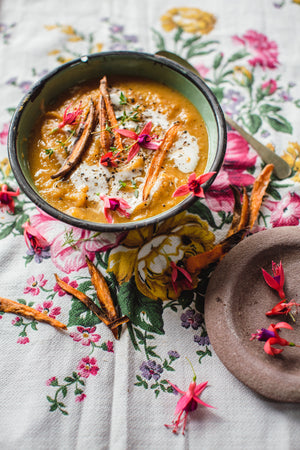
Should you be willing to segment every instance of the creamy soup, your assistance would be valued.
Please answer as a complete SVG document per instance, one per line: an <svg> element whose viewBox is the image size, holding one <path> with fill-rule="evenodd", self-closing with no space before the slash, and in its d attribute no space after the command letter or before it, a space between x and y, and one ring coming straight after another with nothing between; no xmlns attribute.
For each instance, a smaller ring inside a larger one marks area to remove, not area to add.
<svg viewBox="0 0 300 450"><path fill-rule="evenodd" d="M30 139L29 163L34 182L42 197L55 208L77 218L95 222L122 222L135 221L154 216L172 207L181 201L184 197L171 197L179 186L186 184L190 173L202 174L206 166L208 151L208 138L205 123L196 108L181 94L160 83L140 78L122 78L104 77L99 84L99 80L74 87L56 101L42 116L36 125ZM164 149L164 156L160 158L160 154Z"/></svg>

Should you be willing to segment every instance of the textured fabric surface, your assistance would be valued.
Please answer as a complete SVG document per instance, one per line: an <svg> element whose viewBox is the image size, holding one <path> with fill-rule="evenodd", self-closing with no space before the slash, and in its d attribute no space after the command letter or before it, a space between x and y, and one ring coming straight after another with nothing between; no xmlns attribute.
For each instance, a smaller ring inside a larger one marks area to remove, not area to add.
<svg viewBox="0 0 300 450"><path fill-rule="evenodd" d="M250 189L263 164L252 148L233 130L228 129L228 143L224 165L205 199L196 203L190 210L154 228L149 227L141 233L133 231L119 242L117 234L101 234L75 229L46 216L22 193L14 198L14 212L1 201L0 224L0 296L31 305L68 325L68 331L59 331L48 325L0 311L0 448L5 449L115 449L216 449L299 449L300 431L300 407L296 404L275 403L256 394L235 378L223 365L213 350L206 332L203 306L208 273L202 276L197 290L183 292L178 300L159 301L149 297L144 273L137 279L141 259L147 268L170 252L176 264L197 243L202 242L202 251L225 237L232 219L233 199L230 184ZM174 51L189 60L206 80L225 110L249 132L286 159L293 169L290 179L280 181L273 178L253 232L280 226L300 226L300 143L299 124L300 92L299 29L300 1L284 0L205 1L155 0L150 1L126 0L78 1L0 0L0 88L1 98L0 121L0 186L7 185L9 191L17 191L17 184L7 164L7 133L13 112L32 84L49 71L71 59L97 51L135 50L153 53L161 48ZM120 341L115 341L110 330L73 298L59 290L54 277L55 272L67 282L94 296L84 258L87 254L107 278L115 292L122 312L132 314L130 325L124 325ZM194 377L187 357L197 373L197 383L209 381L200 398L217 409L199 407L189 414L185 435L173 433L163 425L170 424L180 395L176 395L167 380L186 390ZM49 243L39 256L26 246L23 225L28 221ZM162 298L166 294L167 272L162 283L158 269L153 282L153 297ZM120 259L129 279L122 283L117 263ZM190 236L189 243L182 244L182 236ZM115 248L102 251L109 243ZM285 390L284 378L278 389Z"/></svg>

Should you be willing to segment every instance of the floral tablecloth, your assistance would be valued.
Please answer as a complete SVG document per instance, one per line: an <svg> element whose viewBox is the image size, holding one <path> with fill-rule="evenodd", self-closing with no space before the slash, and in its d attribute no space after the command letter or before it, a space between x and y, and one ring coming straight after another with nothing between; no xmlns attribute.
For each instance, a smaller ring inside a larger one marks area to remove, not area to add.
<svg viewBox="0 0 300 450"><path fill-rule="evenodd" d="M204 301L209 272L202 272L197 289L185 291L177 298L171 282L170 260L177 263L190 255L205 251L225 237L232 220L234 198L230 185L251 188L264 163L236 131L228 129L228 145L223 167L205 198L195 203L191 209L158 225L122 234L95 233L70 227L51 218L36 208L18 188L7 159L7 137L11 117L17 105L33 83L56 66L82 55L109 50L139 50L151 53L165 49L178 53L194 65L216 95L225 112L257 138L283 157L293 169L290 178L280 181L272 178L253 232L280 226L300 226L300 134L299 130L300 86L299 34L300 6L297 0L192 1L171 0L144 2L136 0L68 1L0 0L0 86L1 98L0 121L0 262L0 296L31 306L66 324L68 331L60 331L46 324L0 311L0 445L2 449L145 448L195 448L297 449L300 441L300 405L271 402L256 394L236 379L220 362L211 345L205 326ZM91 296L95 296L86 266L86 254L105 276L123 314L127 314L131 321L123 327L120 341L114 340L112 333L83 305L56 285L55 272L68 283ZM192 365L197 376L197 383L209 382L200 399L216 408L212 409L201 406L189 414L185 434L174 434L163 425L171 423L176 404L181 396L168 381L186 391L193 377ZM24 224L28 222L44 239L42 248L38 250L24 239ZM19 195L6 197L5 188ZM277 389L285 390L285 379Z"/></svg>

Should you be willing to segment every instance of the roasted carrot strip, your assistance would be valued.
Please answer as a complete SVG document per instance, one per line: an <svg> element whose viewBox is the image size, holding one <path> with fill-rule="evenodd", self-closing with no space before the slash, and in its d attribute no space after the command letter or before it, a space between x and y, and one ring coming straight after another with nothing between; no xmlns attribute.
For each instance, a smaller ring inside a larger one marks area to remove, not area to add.
<svg viewBox="0 0 300 450"><path fill-rule="evenodd" d="M272 172L273 172L274 166L273 164L267 164L264 168L254 182L250 199L250 209L249 226L250 230L253 226L258 216L259 211L262 203L263 197L269 184Z"/></svg>
<svg viewBox="0 0 300 450"><path fill-rule="evenodd" d="M66 325L53 318L50 317L46 314L40 312L35 309L12 300L0 297L0 311L8 313L13 313L24 316L28 318L37 320L38 321L47 323L57 328L63 329L67 329Z"/></svg>
<svg viewBox="0 0 300 450"><path fill-rule="evenodd" d="M143 201L147 200L148 197L157 177L162 165L167 152L171 147L176 137L179 128L179 124L175 124L167 131L163 141L160 146L155 152L152 158L150 166L147 175L143 191Z"/></svg>
<svg viewBox="0 0 300 450"><path fill-rule="evenodd" d="M113 107L111 101L107 86L107 79L105 75L100 81L100 95L102 95L104 99L108 118L112 131L114 135L115 142L115 146L119 151L123 151L123 147L121 137L117 132L114 132L114 129L118 128L118 124Z"/></svg>
<svg viewBox="0 0 300 450"><path fill-rule="evenodd" d="M79 131L77 138L71 150L70 154L62 166L57 173L54 174L50 177L53 179L64 176L70 172L73 168L79 161L85 149L86 144L89 137L91 133L94 121L95 111L94 103L91 98L90 106L86 121Z"/></svg>
<svg viewBox="0 0 300 450"><path fill-rule="evenodd" d="M237 231L238 231L247 227L249 222L249 198L245 187L243 187L243 191L242 208L240 220Z"/></svg>
<svg viewBox="0 0 300 450"><path fill-rule="evenodd" d="M220 243L218 244L211 250L189 257L186 262L186 268L189 273L198 273L209 265L213 263L217 262L230 250L242 240L246 233L246 229L243 229L232 235L228 237Z"/></svg>
<svg viewBox="0 0 300 450"><path fill-rule="evenodd" d="M234 197L234 205L233 216L231 226L227 234L227 238L228 237L232 235L237 231L238 231L238 227L241 219L242 205L240 197L240 193L239 189L235 186L231 185L230 187L233 193Z"/></svg>
<svg viewBox="0 0 300 450"><path fill-rule="evenodd" d="M111 143L111 137L110 133L107 128L108 122L108 118L106 109L105 102L103 95L100 93L98 105L98 113L100 129L100 143L102 151L105 155L110 149Z"/></svg>

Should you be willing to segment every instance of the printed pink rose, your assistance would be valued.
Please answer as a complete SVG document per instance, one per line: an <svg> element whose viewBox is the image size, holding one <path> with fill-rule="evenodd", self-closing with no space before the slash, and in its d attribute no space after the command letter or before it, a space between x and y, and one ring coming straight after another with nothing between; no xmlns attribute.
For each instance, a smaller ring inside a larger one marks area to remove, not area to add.
<svg viewBox="0 0 300 450"><path fill-rule="evenodd" d="M73 332L69 334L73 339L74 341L83 343L81 344L87 346L88 346L92 343L91 342L95 343L98 342L101 337L99 334L93 333L97 330L95 326L85 328L81 326L77 326L77 332Z"/></svg>
<svg viewBox="0 0 300 450"><path fill-rule="evenodd" d="M44 301L42 305L39 304L35 306L35 309L38 311L48 315L48 316L52 318L56 318L61 312L61 308L59 307L52 307L53 305L53 301Z"/></svg>
<svg viewBox="0 0 300 450"><path fill-rule="evenodd" d="M243 44L251 54L252 54L253 58L249 60L249 64L253 66L259 65L265 69L266 68L274 69L279 65L278 58L278 47L275 41L269 41L267 37L263 34L257 32L253 30L248 30L242 37L234 36L232 37L235 42Z"/></svg>
<svg viewBox="0 0 300 450"><path fill-rule="evenodd" d="M107 351L110 352L114 352L114 348L113 343L112 341L107 341L106 346L107 344Z"/></svg>
<svg viewBox="0 0 300 450"><path fill-rule="evenodd" d="M75 401L76 402L81 402L86 398L86 394L82 393L82 394L76 396Z"/></svg>
<svg viewBox="0 0 300 450"><path fill-rule="evenodd" d="M17 325L19 321L20 322L21 321L20 317L16 316L18 317L15 318L11 321L12 325Z"/></svg>
<svg viewBox="0 0 300 450"><path fill-rule="evenodd" d="M0 142L2 145L6 145L7 144L7 140L9 129L9 123L5 123L3 126L2 131L0 133Z"/></svg>
<svg viewBox="0 0 300 450"><path fill-rule="evenodd" d="M288 226L295 226L299 225L300 219L300 197L295 193L287 193L279 202L275 202L270 200L265 202L264 204L271 212L270 221L273 227Z"/></svg>
<svg viewBox="0 0 300 450"><path fill-rule="evenodd" d="M47 240L51 247L51 258L56 267L60 270L68 274L74 271L78 271L86 266L85 255L93 262L96 251L103 251L112 248L120 242L120 237L124 237L124 233L95 233L91 231L68 226L61 222L53 218L39 209L38 214L34 215L30 218L30 222Z"/></svg>
<svg viewBox="0 0 300 450"><path fill-rule="evenodd" d="M29 343L29 339L26 335L26 337L19 337L17 341L17 343L21 344L25 344Z"/></svg>
<svg viewBox="0 0 300 450"><path fill-rule="evenodd" d="M46 385L49 386L54 385L52 384L57 383L57 378L54 376L50 378L46 381Z"/></svg>
<svg viewBox="0 0 300 450"><path fill-rule="evenodd" d="M201 77L205 78L210 69L203 64L197 64L199 65L195 65L196 70L198 71Z"/></svg>
<svg viewBox="0 0 300 450"><path fill-rule="evenodd" d="M230 184L242 187L245 186L252 185L255 179L252 175L249 174L246 170L256 164L257 155L250 149L248 144L244 138L234 131L229 131L227 137L227 147L223 166L215 179L213 184L207 192L205 196L208 207L213 211L219 211L232 212L234 205L234 197L230 188Z"/></svg>
<svg viewBox="0 0 300 450"><path fill-rule="evenodd" d="M265 82L261 85L261 89L264 95L272 95L277 89L277 84L276 80L272 79L269 80Z"/></svg>
<svg viewBox="0 0 300 450"><path fill-rule="evenodd" d="M31 277L27 279L27 285L24 289L24 294L32 293L30 294L34 296L35 296L39 294L40 292L40 287L44 287L47 282L46 278L45 280L43 274L41 274L36 276L31 276Z"/></svg>
<svg viewBox="0 0 300 450"><path fill-rule="evenodd" d="M96 376L99 369L97 365L97 361L94 357L90 358L89 356L82 358L77 368L78 372L79 375L85 378L87 378L91 375Z"/></svg>

